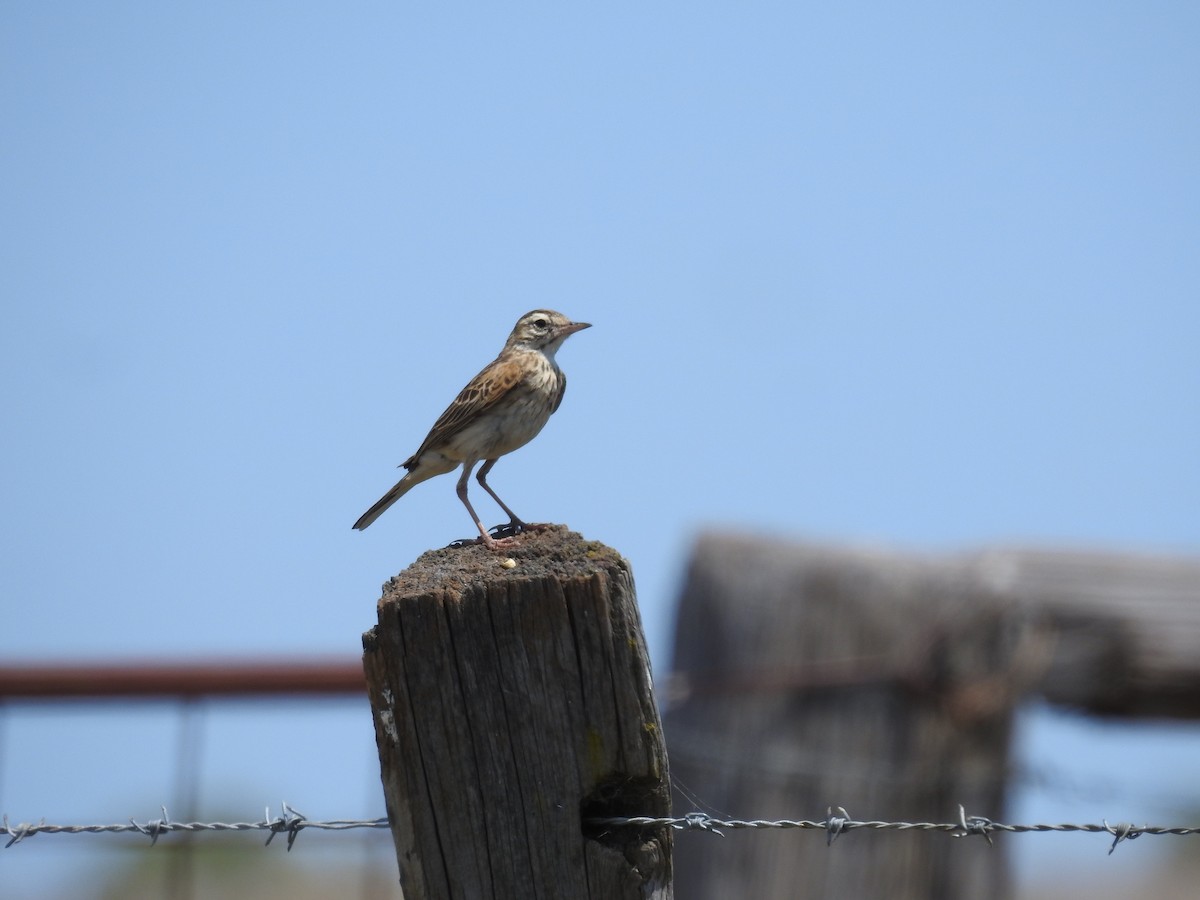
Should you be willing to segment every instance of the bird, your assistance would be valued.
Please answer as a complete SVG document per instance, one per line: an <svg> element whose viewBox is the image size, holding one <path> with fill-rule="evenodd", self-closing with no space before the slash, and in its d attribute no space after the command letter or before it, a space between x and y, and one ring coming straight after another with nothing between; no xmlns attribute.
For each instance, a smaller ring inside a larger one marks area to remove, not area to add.
<svg viewBox="0 0 1200 900"><path fill-rule="evenodd" d="M531 528L507 506L485 480L498 459L533 440L562 402L567 380L554 355L570 335L592 326L588 323L572 321L560 312L538 308L519 317L500 354L469 382L436 421L417 451L401 465L408 473L354 523L354 530L364 530L395 502L417 484L463 466L455 491L480 532L479 541L491 550L498 550L518 532ZM504 532L511 536L496 541L484 527L467 496L468 480L475 465L483 461L476 480L511 519Z"/></svg>

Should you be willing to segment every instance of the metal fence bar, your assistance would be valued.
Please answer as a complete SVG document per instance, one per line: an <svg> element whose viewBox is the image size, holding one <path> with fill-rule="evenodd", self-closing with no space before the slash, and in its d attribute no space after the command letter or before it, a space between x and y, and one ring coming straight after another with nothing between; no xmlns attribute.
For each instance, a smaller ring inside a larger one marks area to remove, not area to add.
<svg viewBox="0 0 1200 900"><path fill-rule="evenodd" d="M304 660L247 660L233 659L189 662L149 661L120 664L99 663L94 665L0 665L0 697L20 700L81 699L171 698L207 696L261 696L329 694L366 696L365 679L359 659L313 658Z"/></svg>

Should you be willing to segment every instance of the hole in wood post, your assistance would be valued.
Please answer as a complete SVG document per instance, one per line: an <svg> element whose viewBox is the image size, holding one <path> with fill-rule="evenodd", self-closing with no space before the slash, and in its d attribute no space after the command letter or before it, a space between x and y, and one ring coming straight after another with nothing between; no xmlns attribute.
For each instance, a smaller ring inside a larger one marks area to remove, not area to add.
<svg viewBox="0 0 1200 900"><path fill-rule="evenodd" d="M605 824L598 821L608 818L633 817L654 815L648 811L658 808L657 801L660 784L656 779L630 777L620 773L613 773L601 779L596 788L581 801L582 832L586 838L609 846L622 847L644 840L646 829L642 827Z"/></svg>

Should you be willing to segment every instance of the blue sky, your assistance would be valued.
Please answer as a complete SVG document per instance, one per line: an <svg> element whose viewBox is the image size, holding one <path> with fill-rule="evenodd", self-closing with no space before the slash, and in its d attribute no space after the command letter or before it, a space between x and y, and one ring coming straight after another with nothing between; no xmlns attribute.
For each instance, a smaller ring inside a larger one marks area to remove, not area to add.
<svg viewBox="0 0 1200 900"><path fill-rule="evenodd" d="M358 653L382 582L425 550L473 533L448 476L420 486L361 535L349 526L386 488L456 390L496 353L519 314L543 306L595 324L559 353L571 384L561 409L537 441L498 464L490 481L524 519L565 522L632 560L657 668L666 670L674 596L691 538L708 525L944 551L1015 542L1200 552L1200 360L1200 115L1200 11L1191 4L684 4L451 6L9 3L1 7L0 366L6 439L0 449L0 653L6 660ZM0 752L0 804L15 820L152 817L166 792L151 776L89 794L94 770L58 794L63 765L11 759L49 744L44 728L73 730L71 715L10 709ZM214 786L241 783L254 812L279 793L309 814L373 815L368 797L347 811L321 775L264 773L214 746L205 769ZM370 725L343 745L368 770ZM43 868L68 858L39 847Z"/></svg>

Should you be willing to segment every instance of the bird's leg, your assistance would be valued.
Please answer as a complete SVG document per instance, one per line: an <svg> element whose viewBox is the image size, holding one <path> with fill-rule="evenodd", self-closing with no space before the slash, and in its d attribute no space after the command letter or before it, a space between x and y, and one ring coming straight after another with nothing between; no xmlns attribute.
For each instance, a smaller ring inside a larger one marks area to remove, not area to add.
<svg viewBox="0 0 1200 900"><path fill-rule="evenodd" d="M486 482L486 476L497 460L491 459L486 461L479 471L477 477L479 483L510 518L508 525L499 527L496 532L508 535L514 535L526 530L537 527L528 524L523 521L506 505Z"/></svg>
<svg viewBox="0 0 1200 900"><path fill-rule="evenodd" d="M456 493L469 512L480 533L482 543L491 550L497 549L500 545L487 531L469 501L467 494L468 480L475 461L470 461L463 464L463 472L456 486Z"/></svg>
<svg viewBox="0 0 1200 900"><path fill-rule="evenodd" d="M518 518L516 513L504 505L504 500L500 499L490 485L487 484L487 473L491 471L497 460L487 460L479 470L479 474L475 476L475 480L485 489L500 506L500 508L509 514L509 526L505 530L514 534L522 532L529 526Z"/></svg>

